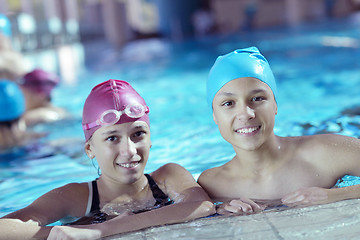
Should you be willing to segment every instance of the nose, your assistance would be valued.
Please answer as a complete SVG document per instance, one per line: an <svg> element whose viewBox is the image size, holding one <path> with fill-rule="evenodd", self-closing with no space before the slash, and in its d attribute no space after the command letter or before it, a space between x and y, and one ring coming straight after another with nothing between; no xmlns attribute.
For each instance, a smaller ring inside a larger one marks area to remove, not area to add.
<svg viewBox="0 0 360 240"><path fill-rule="evenodd" d="M120 141L120 155L125 157L129 157L129 158L136 154L136 150L135 143L129 138L125 138L127 139L122 139L122 141Z"/></svg>
<svg viewBox="0 0 360 240"><path fill-rule="evenodd" d="M247 105L240 105L242 106L238 106L238 108L236 110L236 118L242 121L247 121L255 118L255 110L249 106Z"/></svg>

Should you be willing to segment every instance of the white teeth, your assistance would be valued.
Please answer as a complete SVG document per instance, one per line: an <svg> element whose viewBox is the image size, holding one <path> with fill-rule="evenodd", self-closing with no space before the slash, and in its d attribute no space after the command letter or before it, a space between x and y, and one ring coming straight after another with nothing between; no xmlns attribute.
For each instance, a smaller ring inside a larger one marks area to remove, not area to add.
<svg viewBox="0 0 360 240"><path fill-rule="evenodd" d="M237 133L246 133L244 134L248 133L251 133L259 129L259 127L253 127L249 128L244 128L236 130Z"/></svg>
<svg viewBox="0 0 360 240"><path fill-rule="evenodd" d="M119 166L126 168L133 168L139 165L139 162L133 162L131 163L118 163Z"/></svg>

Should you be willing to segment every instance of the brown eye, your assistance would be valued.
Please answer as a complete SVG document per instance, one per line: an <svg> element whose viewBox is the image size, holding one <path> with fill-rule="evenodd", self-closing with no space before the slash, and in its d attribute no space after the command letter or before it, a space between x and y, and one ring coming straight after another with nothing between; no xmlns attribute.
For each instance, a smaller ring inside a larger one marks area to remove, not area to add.
<svg viewBox="0 0 360 240"><path fill-rule="evenodd" d="M110 136L106 138L106 141L108 141L112 142L117 140L118 138L115 136Z"/></svg>
<svg viewBox="0 0 360 240"><path fill-rule="evenodd" d="M233 105L235 103L232 101L227 101L223 103L222 106L224 106L229 107Z"/></svg>
<svg viewBox="0 0 360 240"><path fill-rule="evenodd" d="M265 98L261 96L256 96L258 97L254 97L250 100L253 102L257 102L265 100Z"/></svg>
<svg viewBox="0 0 360 240"><path fill-rule="evenodd" d="M144 131L138 131L134 133L133 136L136 137L140 137L146 134L146 132Z"/></svg>

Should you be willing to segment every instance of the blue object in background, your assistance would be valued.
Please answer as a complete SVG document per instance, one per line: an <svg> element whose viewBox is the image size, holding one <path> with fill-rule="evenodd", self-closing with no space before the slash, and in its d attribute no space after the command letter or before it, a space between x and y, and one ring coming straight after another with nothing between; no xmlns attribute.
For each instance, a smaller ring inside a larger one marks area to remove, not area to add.
<svg viewBox="0 0 360 240"><path fill-rule="evenodd" d="M11 81L2 79L1 81L0 79L0 122L10 121L18 118L24 113L25 109L25 100L23 94L17 84Z"/></svg>
<svg viewBox="0 0 360 240"><path fill-rule="evenodd" d="M9 18L2 14L0 14L0 32L7 37L11 37L12 35L11 23L9 19Z"/></svg>

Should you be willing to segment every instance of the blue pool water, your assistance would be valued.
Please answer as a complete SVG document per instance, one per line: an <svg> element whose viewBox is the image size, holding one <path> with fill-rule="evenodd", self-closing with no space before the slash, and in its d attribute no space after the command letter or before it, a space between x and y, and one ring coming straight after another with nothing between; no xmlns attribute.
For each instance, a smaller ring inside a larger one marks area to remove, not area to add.
<svg viewBox="0 0 360 240"><path fill-rule="evenodd" d="M193 40L180 43L172 43L156 39L130 43L123 51L114 51L105 43L93 43L89 46L85 45L85 66L78 69L76 80L71 83L64 81L55 91L53 97L54 104L64 107L73 114L73 118L53 124L37 126L34 131L48 131L48 137L23 149L15 149L6 155L0 155L0 216L25 206L47 191L70 182L90 181L97 177L97 167L83 154L83 135L81 127L81 116L82 106L88 93L94 85L110 78L127 80L141 93L150 107L150 116L153 146L146 171L150 172L167 162L176 162L188 169L197 178L202 171L208 168L220 165L231 159L233 155L233 148L222 139L214 123L205 98L205 84L208 72L216 57L238 48L257 46L268 59L278 83L278 97L279 103L275 129L276 134L283 136L305 135L330 132L356 137L360 135L360 26L350 19L332 21L303 26L296 29L273 29ZM347 177L340 185L356 184L360 182L357 178Z"/></svg>

